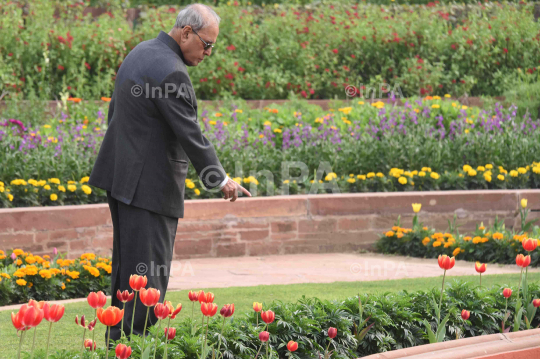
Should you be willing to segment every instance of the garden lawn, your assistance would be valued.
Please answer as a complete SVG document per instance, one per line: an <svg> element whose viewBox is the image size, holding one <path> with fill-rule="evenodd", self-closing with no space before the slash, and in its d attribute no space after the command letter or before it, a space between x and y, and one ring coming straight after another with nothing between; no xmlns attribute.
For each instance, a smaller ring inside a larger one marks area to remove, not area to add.
<svg viewBox="0 0 540 359"><path fill-rule="evenodd" d="M378 281L358 282L343 282L306 284L219 288L213 289L202 288L215 294L215 302L218 306L218 312L214 318L220 317L219 310L226 303L235 303L235 315L242 315L253 312L252 306L254 301L263 302L263 309L266 310L273 300L280 300L284 302L293 302L305 296L310 297L317 297L322 300L341 300L359 293L371 293L398 292L405 289L410 292L417 291L426 291L441 285L441 277ZM57 348L68 349L81 349L83 329L75 324L74 319L76 315L85 315L87 319L93 317L93 309L85 302L66 304L65 314L58 323L53 324L53 332L51 336L51 355ZM16 358L19 341L10 319L11 311L0 311L0 358ZM494 285L511 287L516 291L519 278L519 274L504 274L500 275L483 275L483 286L488 287ZM177 323L184 318L191 315L192 305L188 298L188 290L168 292L166 298L171 301L174 307L179 301L184 305L181 312L173 323ZM43 358L49 323L44 320L37 328L36 348L44 349L35 353L34 359ZM104 339L105 327L98 321L95 331L95 337L99 346L104 347ZM479 276L460 276L451 278L450 283L457 279L478 284ZM24 341L23 350L29 351L31 347L31 339L34 331L30 329ZM540 273L529 273L528 278L529 284L540 282ZM200 307L195 303L195 316L200 317ZM86 338L91 338L91 334L87 331ZM108 300L106 307L111 304Z"/></svg>

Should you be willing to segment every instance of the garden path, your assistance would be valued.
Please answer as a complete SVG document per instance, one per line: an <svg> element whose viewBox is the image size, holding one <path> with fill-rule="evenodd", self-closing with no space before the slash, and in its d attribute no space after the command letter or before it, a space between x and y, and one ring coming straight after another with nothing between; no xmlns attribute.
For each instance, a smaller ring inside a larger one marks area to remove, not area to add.
<svg viewBox="0 0 540 359"><path fill-rule="evenodd" d="M442 276L442 271L438 266L437 259L426 259L368 253L359 254L355 253L326 253L322 254L303 254L260 256L186 259L173 261L169 286L169 290L186 290L241 286L273 285L307 283L329 283L339 281L370 281ZM447 276L477 275L471 262L457 260L454 269L447 272ZM488 264L488 274L519 273L520 269L515 265L502 265ZM0 311L17 309L20 305L0 307ZM79 301L87 299L73 299L58 302L65 303ZM529 268L533 272L539 272L540 268Z"/></svg>

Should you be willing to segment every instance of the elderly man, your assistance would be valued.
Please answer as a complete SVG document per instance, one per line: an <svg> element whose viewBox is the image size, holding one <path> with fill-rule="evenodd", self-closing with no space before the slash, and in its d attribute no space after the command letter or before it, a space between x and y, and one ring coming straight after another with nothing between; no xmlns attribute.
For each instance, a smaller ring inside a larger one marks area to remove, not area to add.
<svg viewBox="0 0 540 359"><path fill-rule="evenodd" d="M130 290L129 279L132 274L147 275L148 286L160 290L160 302L163 302L168 284L169 274L178 222L184 215L184 191L189 161L193 164L205 189L224 192L224 199L235 202L239 191L251 197L247 190L229 178L217 157L213 146L202 133L197 118L197 101L186 66L196 66L210 54L218 35L220 18L210 7L200 4L193 4L180 11L173 28L168 34L163 31L154 39L140 43L127 55L117 74L108 116L109 125L89 180L90 185L106 190L113 223L112 294L112 305L122 307L116 296L117 291ZM145 324L146 309L138 298L134 319L132 317L133 301L126 304L124 332L129 336L132 320L134 334L142 335ZM120 326L111 328L111 340L121 338ZM158 322L154 314L150 311L148 327Z"/></svg>

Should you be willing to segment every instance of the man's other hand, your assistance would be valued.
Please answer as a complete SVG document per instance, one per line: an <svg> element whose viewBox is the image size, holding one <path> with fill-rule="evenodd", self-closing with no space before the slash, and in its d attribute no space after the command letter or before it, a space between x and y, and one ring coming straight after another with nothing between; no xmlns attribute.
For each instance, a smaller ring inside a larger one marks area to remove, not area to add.
<svg viewBox="0 0 540 359"><path fill-rule="evenodd" d="M249 197L251 197L251 193L239 184L231 179L229 178L227 183L226 184L221 190L224 194L224 199L226 200L230 198L231 200L229 201L234 202L238 197L238 191L240 191Z"/></svg>

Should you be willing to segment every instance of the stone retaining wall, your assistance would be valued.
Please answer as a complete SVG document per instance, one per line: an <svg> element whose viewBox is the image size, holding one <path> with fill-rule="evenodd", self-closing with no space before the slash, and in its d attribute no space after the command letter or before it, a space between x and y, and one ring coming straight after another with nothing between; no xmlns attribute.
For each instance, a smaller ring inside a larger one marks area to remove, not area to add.
<svg viewBox="0 0 540 359"><path fill-rule="evenodd" d="M235 204L221 199L203 200L187 200L185 204L186 217L179 220L174 257L180 259L203 257L254 256L275 254L345 252L371 248L381 234L389 229L401 214L401 226L411 226L413 213L411 203L422 203L420 218L423 223L444 231L448 226L448 222L456 213L461 233L472 230L482 221L486 224L493 223L496 217L504 220L507 227L519 226L518 208L521 198L527 198L532 211L530 217L537 217L540 210L540 190L492 190L488 191L464 191L307 195L241 198ZM8 209L0 209L0 249L22 248L35 254L51 253L55 246L59 251L67 252L70 258L90 251L105 255L111 255L113 234L110 212L107 204L50 207L31 207Z"/></svg>

